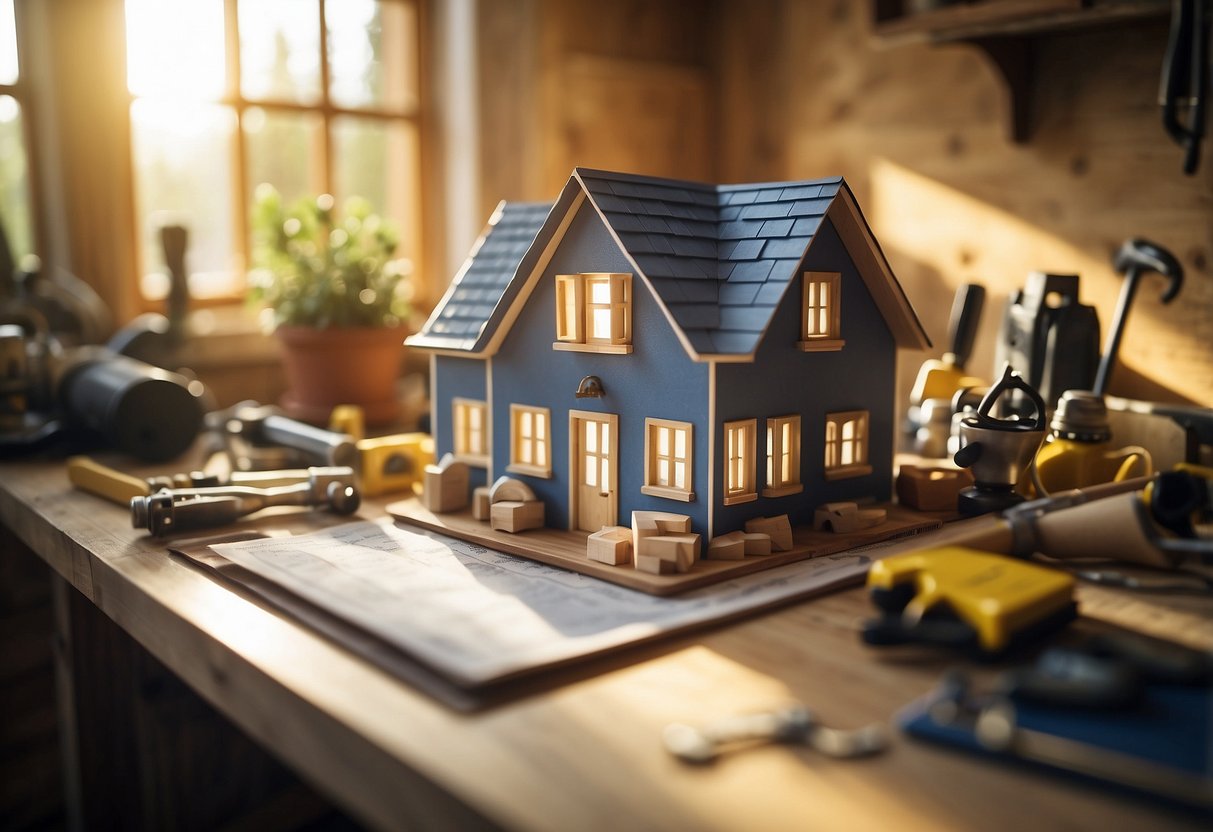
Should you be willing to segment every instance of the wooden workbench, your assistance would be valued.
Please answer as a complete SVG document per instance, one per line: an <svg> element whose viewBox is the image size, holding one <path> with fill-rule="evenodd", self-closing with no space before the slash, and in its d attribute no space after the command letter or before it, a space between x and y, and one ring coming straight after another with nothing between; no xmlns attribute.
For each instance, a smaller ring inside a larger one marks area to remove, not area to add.
<svg viewBox="0 0 1213 832"><path fill-rule="evenodd" d="M932 688L951 660L923 650L878 652L859 644L856 625L871 609L858 587L631 653L556 685L541 686L474 713L461 713L408 686L182 560L167 555L163 545L130 528L126 510L71 489L61 466L46 461L0 464L0 521L60 575L61 614L97 608L253 739L355 818L375 828L476 826L562 830L618 829L1198 829L1200 818L1097 787L994 764L909 740L896 732L889 752L865 761L831 761L803 748L771 747L738 753L706 768L684 767L665 753L659 739L662 726L674 721L697 723L799 699L838 728L889 720L899 707ZM1140 596L1084 586L1080 600L1085 615L1213 650L1213 602L1203 599ZM90 718L79 700L104 683L105 667L96 657L77 656L72 667L77 720ZM76 772L79 799L87 800L96 772ZM94 738L100 726L77 725L78 737ZM76 764L98 759L79 747ZM82 651L88 639L68 622ZM383 508L371 504L361 515L377 517Z"/></svg>

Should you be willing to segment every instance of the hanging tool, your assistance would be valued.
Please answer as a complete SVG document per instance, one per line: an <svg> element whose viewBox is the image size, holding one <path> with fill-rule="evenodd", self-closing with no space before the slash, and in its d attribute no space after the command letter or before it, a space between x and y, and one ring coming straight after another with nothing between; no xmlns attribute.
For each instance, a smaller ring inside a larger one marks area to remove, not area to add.
<svg viewBox="0 0 1213 832"><path fill-rule="evenodd" d="M1139 238L1132 238L1124 243L1115 257L1114 268L1126 276L1118 301L1115 315L1095 378L1094 392L1101 395L1105 392L1116 358L1131 304L1141 278L1149 272L1156 272L1168 278L1169 282L1159 299L1164 304L1168 304L1175 299L1181 289L1184 275L1182 266L1173 254L1158 244Z"/></svg>
<svg viewBox="0 0 1213 832"><path fill-rule="evenodd" d="M273 506L298 506L321 507L338 514L352 514L360 506L360 494L355 484L353 469L346 467L321 467L309 469L307 481L292 485L267 488L241 486L183 489L164 489L146 497L134 496L130 503L132 525L136 528L145 528L154 535L161 536L180 531L207 528L228 524L256 511Z"/></svg>
<svg viewBox="0 0 1213 832"><path fill-rule="evenodd" d="M793 705L773 711L725 717L701 728L681 723L670 724L663 730L663 742L669 752L684 762L701 765L713 762L728 746L751 745L770 742L806 744L821 753L834 758L853 758L872 755L887 748L887 736L882 726L873 724L856 730L833 729L821 724L812 712L800 705Z"/></svg>
<svg viewBox="0 0 1213 832"><path fill-rule="evenodd" d="M1183 172L1192 176L1199 166L1200 148L1205 132L1206 100L1211 69L1209 59L1210 22L1205 0L1174 0L1169 37L1163 65L1159 94L1163 125L1169 135L1184 151ZM1187 124L1180 120L1180 109L1186 109Z"/></svg>

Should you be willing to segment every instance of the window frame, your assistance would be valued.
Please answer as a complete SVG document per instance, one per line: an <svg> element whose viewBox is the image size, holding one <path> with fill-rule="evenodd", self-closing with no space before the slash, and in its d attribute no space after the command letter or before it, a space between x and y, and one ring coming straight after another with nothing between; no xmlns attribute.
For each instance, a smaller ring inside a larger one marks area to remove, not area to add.
<svg viewBox="0 0 1213 832"><path fill-rule="evenodd" d="M539 406L510 403L510 461L506 468L508 472L549 479L552 475L552 427L551 412L549 408ZM535 452L541 450L544 463L526 462L522 460L522 451L530 444L532 461L540 455ZM531 415L532 432L530 436L523 435L522 429L525 415ZM537 435L536 426L536 417L542 417L544 427L541 436Z"/></svg>
<svg viewBox="0 0 1213 832"><path fill-rule="evenodd" d="M772 498L781 497L803 492L801 472L801 416L797 414L767 418L767 439L765 452L766 468L766 485L761 493L763 497ZM789 473L787 478L778 475L782 466L777 464L787 457ZM784 436L787 432L787 444Z"/></svg>
<svg viewBox="0 0 1213 832"><path fill-rule="evenodd" d="M31 254L45 258L46 244L43 234L39 148L38 136L39 132L35 124L35 108L31 103L35 96L30 79L31 75L27 51L24 47L27 40L24 3L20 0L13 0L13 31L15 38L17 65L17 75L12 84L0 82L0 95L13 98L19 110L22 150L25 160L25 195L28 214L30 251L22 253L17 250L16 242L13 238L11 225L4 228L7 242L15 267L19 267L23 254Z"/></svg>
<svg viewBox="0 0 1213 832"><path fill-rule="evenodd" d="M491 432L488 419L487 401L458 397L454 397L451 404L452 448L456 458L468 464L480 467L487 467L491 458ZM474 435L474 419L470 418L475 413L480 413L480 449L474 447L475 443L471 441Z"/></svg>
<svg viewBox="0 0 1213 832"><path fill-rule="evenodd" d="M403 124L415 136L417 156L411 181L400 184L405 202L415 206L417 218L391 216L386 205L376 205L373 210L396 224L416 276L426 276L425 242L428 235L424 218L429 212L421 210L426 166L426 133L422 119L426 106L424 38L428 21L428 0L375 0L379 3L412 8L416 20L413 75L418 79L417 98L399 107L387 104L344 106L332 100L329 63L330 51L326 14L327 6L337 0L315 0L320 28L317 50L320 69L320 88L316 102L306 104L279 98L253 98L243 94L240 71L239 0L223 0L225 79L223 93L217 98L198 99L198 103L230 110L236 124L229 138L231 169L225 186L230 201L232 243L230 292L191 296L192 306L209 307L242 302L248 287L247 274L252 267L253 233L250 224L252 192L249 167L249 140L244 127L250 111L259 110L269 115L314 115L320 123L311 176L316 179L315 193L335 193L337 126L344 117L386 125ZM144 206L133 204L133 233L137 241L132 292L140 308L147 310L160 309L165 299L144 296L143 280L156 270L156 263L145 263L142 225L146 218L138 213ZM138 100L163 101L159 96L142 96L126 91L127 126L133 131L131 111ZM132 139L129 150L132 199L136 199L137 166ZM424 304L427 292L420 286L416 300Z"/></svg>
<svg viewBox="0 0 1213 832"><path fill-rule="evenodd" d="M870 444L870 413L867 409L826 413L823 450L823 467L825 479L829 481L866 475L872 473L872 467L869 462ZM849 442L853 445L852 462L845 464L841 462L843 445ZM843 434L848 423L856 424L855 435L848 439Z"/></svg>
<svg viewBox="0 0 1213 832"><path fill-rule="evenodd" d="M626 273L588 272L576 274L558 274L555 279L555 327L556 339L551 346L554 350L604 353L611 354L630 354L632 350L632 275ZM607 311L610 317L610 334L606 336L595 335L592 318L595 311ZM609 298L605 302L594 300L593 287L606 284Z"/></svg>
<svg viewBox="0 0 1213 832"><path fill-rule="evenodd" d="M757 418L725 421L722 432L723 444L722 462L723 466L722 487L723 506L736 505L757 500L758 492L756 478L756 450ZM734 485L734 475L740 478L741 482ZM735 454L733 450L734 443L738 449Z"/></svg>
<svg viewBox="0 0 1213 832"><path fill-rule="evenodd" d="M845 345L840 332L840 305L841 274L837 272L821 272L805 271L802 277L801 310L801 340L797 342L798 349L805 352L838 351ZM824 331L819 331L823 312L826 319Z"/></svg>
<svg viewBox="0 0 1213 832"><path fill-rule="evenodd" d="M641 488L641 493L651 496L691 503L695 498L693 487L693 423L645 417L645 444L644 457L645 463L644 484ZM658 471L663 458L671 468L670 483L661 485ZM674 484L673 467L680 463L684 465L684 477L685 487L681 488ZM684 455L680 457L676 452L676 437L678 432L685 432ZM662 431L668 431L668 454L661 454L659 437Z"/></svg>

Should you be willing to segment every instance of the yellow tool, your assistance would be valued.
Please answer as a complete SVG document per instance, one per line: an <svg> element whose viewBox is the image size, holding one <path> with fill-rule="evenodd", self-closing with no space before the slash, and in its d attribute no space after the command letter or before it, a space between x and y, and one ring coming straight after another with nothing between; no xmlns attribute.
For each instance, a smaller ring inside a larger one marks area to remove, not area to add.
<svg viewBox="0 0 1213 832"><path fill-rule="evenodd" d="M144 497L150 494L152 490L146 480L126 474L98 463L86 456L72 456L67 461L68 478L75 487L102 497L125 507L135 497Z"/></svg>
<svg viewBox="0 0 1213 832"><path fill-rule="evenodd" d="M870 623L864 631L865 640L873 644L925 642L972 649L984 655L997 655L1018 644L1063 626L1076 616L1077 608L1073 598L1074 579L1069 574L1017 560L958 546L945 546L876 561L869 572L867 583L874 603L884 611L884 618Z"/></svg>
<svg viewBox="0 0 1213 832"><path fill-rule="evenodd" d="M911 405L917 407L932 399L950 400L958 390L965 387L980 386L984 384L983 380L969 376L964 368L973 346L985 296L985 288L978 284L965 284L958 288L954 301L949 322L950 348L943 358L927 360L921 367L911 394Z"/></svg>
<svg viewBox="0 0 1213 832"><path fill-rule="evenodd" d="M433 463L435 456L433 439L428 434L420 432L406 433L380 437L364 438L364 413L357 405L338 405L331 413L329 429L347 434L355 438L360 460L360 486L364 497L409 490L422 478L426 465Z"/></svg>

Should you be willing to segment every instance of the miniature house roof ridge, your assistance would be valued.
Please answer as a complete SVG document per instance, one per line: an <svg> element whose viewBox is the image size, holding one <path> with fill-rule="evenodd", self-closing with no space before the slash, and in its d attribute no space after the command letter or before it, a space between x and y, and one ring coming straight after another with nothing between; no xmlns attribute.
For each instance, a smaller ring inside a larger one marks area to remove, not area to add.
<svg viewBox="0 0 1213 832"><path fill-rule="evenodd" d="M696 361L751 361L824 221L828 219L846 246L864 283L899 346L925 348L931 344L843 177L781 182L717 185L578 167L539 227L511 221L512 231L525 230L530 242L524 253L516 246L488 272L500 282L488 286L477 283L475 260L486 257L504 216L546 209L548 204L501 203L464 267L421 332L407 341L411 345L484 357L495 353L583 199L588 201L640 281L648 288L689 357Z"/></svg>

